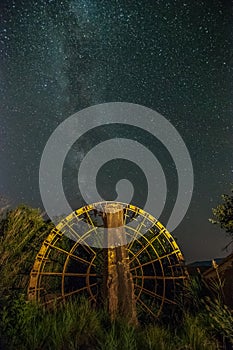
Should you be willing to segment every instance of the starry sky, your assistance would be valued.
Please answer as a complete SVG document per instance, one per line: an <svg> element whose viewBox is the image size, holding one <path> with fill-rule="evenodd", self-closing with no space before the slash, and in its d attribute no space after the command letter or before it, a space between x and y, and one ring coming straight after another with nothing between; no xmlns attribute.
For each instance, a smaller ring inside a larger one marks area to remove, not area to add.
<svg viewBox="0 0 233 350"><path fill-rule="evenodd" d="M193 163L195 181L192 202L184 219L173 233L188 262L224 256L230 252L221 251L229 240L222 231L208 222L208 218L212 216L211 209L219 203L221 194L229 192L233 174L232 156L233 152L232 132L233 126L233 38L232 34L233 18L233 1L215 0L147 0L139 1L76 0L52 1L2 0L0 4L0 103L0 194L8 198L12 206L23 202L43 209L39 191L39 167L41 154L50 135L63 120L86 107L101 103L119 101L141 104L159 112L175 126L185 142ZM114 136L132 138L156 148L156 142L134 129L108 127L97 130L96 135L89 134L75 144L68 154L64 167L64 186L67 197L75 209L84 204L78 193L74 179L77 174L77 164L93 145ZM115 160L103 167L98 176L100 183L106 174L113 173L120 177L126 174L138 190L137 196L144 195L140 191L143 176L134 164L127 164L122 159L120 168L125 170L117 174L116 169L120 167ZM164 216L161 220L164 224L174 202L178 184L172 181L174 165L162 148L159 152L161 164L165 170L170 188ZM111 192L110 188L114 183L114 179L106 187L102 187L102 193Z"/></svg>

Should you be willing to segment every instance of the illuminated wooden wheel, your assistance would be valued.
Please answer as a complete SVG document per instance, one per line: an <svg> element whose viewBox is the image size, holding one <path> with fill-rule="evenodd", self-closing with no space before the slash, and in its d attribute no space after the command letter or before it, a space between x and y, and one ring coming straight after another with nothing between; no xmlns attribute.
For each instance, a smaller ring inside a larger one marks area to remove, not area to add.
<svg viewBox="0 0 233 350"><path fill-rule="evenodd" d="M51 232L43 243L34 263L31 273L28 294L29 300L36 300L46 304L58 300L65 300L73 295L84 294L93 304L98 302L103 280L103 266L104 262L103 253L107 248L102 248L98 233L100 228L104 229L104 221L101 209L110 202L101 202L86 206L73 212L59 223ZM133 279L135 297L137 306L141 311L156 317L160 314L165 305L175 304L175 298L186 278L183 256L177 244L171 235L158 220L141 209L130 204L118 203L124 207L124 230L126 237L126 249L128 253L130 271ZM90 243L94 236L99 245Z"/></svg>

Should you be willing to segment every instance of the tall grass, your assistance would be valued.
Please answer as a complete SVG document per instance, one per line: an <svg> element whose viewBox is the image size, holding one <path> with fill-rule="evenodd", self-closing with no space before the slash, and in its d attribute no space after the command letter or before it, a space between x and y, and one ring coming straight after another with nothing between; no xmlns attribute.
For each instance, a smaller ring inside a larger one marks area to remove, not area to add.
<svg viewBox="0 0 233 350"><path fill-rule="evenodd" d="M52 224L44 221L39 210L22 205L17 208L16 209L2 212L0 216L0 296L1 298L4 294L9 295L15 291L25 292L27 288L30 271L36 255L42 242L46 238L52 227Z"/></svg>
<svg viewBox="0 0 233 350"><path fill-rule="evenodd" d="M179 331L179 339L180 337L179 344L181 345L181 349L200 350L211 350L220 349L217 340L212 337L210 332L208 328L203 326L202 317L201 315L194 316L187 314L184 319L182 325L181 329Z"/></svg>
<svg viewBox="0 0 233 350"><path fill-rule="evenodd" d="M207 297L204 305L207 311L208 316L207 321L208 319L208 326L211 327L213 334L217 337L221 336L224 343L226 342L227 343L233 347L233 315L232 311L217 298L213 299L209 297Z"/></svg>
<svg viewBox="0 0 233 350"><path fill-rule="evenodd" d="M70 301L65 304L54 305L53 310L48 310L37 304L25 301L22 295L20 298L10 301L0 312L0 319L1 339L5 349L18 349L22 350L37 349L54 349L61 350L86 349L89 347L95 348L96 339L101 337L102 332L101 321L97 311L92 310L87 300L83 298L82 299Z"/></svg>
<svg viewBox="0 0 233 350"><path fill-rule="evenodd" d="M138 329L126 324L124 320L118 320L106 326L103 317L108 318L108 315L101 314L97 311L92 310L86 300L74 300L69 302L64 305L56 306L51 312L36 304L26 302L21 299L13 302L0 312L1 316L0 326L1 332L1 341L4 349L11 349L30 350L34 349L55 350L93 349L106 350L134 350L138 349L159 350L171 350L175 349L180 350L188 349L193 350L210 350L219 349L216 340L212 340L206 328L203 328L200 318L187 315L183 322L177 325L177 329L170 329L164 325L155 324L144 327Z"/></svg>
<svg viewBox="0 0 233 350"><path fill-rule="evenodd" d="M153 324L136 327L127 324L125 320L119 319L111 323L109 317L105 311L93 310L85 298L69 300L64 304L54 304L53 308L48 310L40 305L25 300L24 294L15 299L6 300L0 312L0 343L4 349L31 350L35 349L46 350L73 350L78 349L113 350L134 350L138 349L153 350L207 350L222 349L219 344L219 335L223 335L227 341L221 341L222 344L229 344L232 339L232 315L227 308L218 307L214 301L209 311L204 309L196 315L184 312L183 316L175 327L173 322L169 324L161 324L158 320Z"/></svg>
<svg viewBox="0 0 233 350"><path fill-rule="evenodd" d="M131 325L127 324L125 320L121 319L119 319L109 324L111 325L104 330L103 336L98 340L99 344L98 349L101 350L118 350L122 349L129 350L136 350L137 348L136 333L136 328ZM108 319L108 317L106 314L105 317L107 316Z"/></svg>
<svg viewBox="0 0 233 350"><path fill-rule="evenodd" d="M155 325L149 325L146 329L142 330L140 336L139 344L141 349L156 350L172 350L177 348L178 340L175 334L170 329L163 326Z"/></svg>
<svg viewBox="0 0 233 350"><path fill-rule="evenodd" d="M187 331L191 334L198 339L204 338L201 346L204 348L217 348L218 344L215 342L210 345L203 345L209 343L211 337L220 341L224 349L233 349L233 316L232 312L224 303L223 286L223 282L219 276L217 280L211 280L207 283L203 278L201 274L198 274L190 279L186 287L186 301L185 305L180 304L179 307L183 310L184 328L185 332L182 333L185 337ZM187 342L187 337L186 337L185 342ZM207 341L204 341L205 337Z"/></svg>

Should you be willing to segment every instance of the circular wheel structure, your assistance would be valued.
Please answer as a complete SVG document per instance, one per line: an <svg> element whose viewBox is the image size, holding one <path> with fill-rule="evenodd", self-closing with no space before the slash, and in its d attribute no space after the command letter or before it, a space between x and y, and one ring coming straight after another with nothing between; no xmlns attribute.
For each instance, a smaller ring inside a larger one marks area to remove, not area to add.
<svg viewBox="0 0 233 350"><path fill-rule="evenodd" d="M108 248L104 248L100 237L105 228L103 216L104 208L109 202L100 202L85 206L73 212L59 223L50 233L42 245L37 255L31 272L28 293L29 300L36 300L48 305L55 300L63 300L83 293L93 304L98 303L104 277L104 253ZM136 206L122 203L116 203L123 206L124 228L129 268L133 279L136 304L141 313L146 313L157 318L165 306L175 304L176 293L180 292L187 276L184 266L184 259L177 244L171 235L161 223L152 216ZM95 242L100 242L94 244L93 237L95 237Z"/></svg>

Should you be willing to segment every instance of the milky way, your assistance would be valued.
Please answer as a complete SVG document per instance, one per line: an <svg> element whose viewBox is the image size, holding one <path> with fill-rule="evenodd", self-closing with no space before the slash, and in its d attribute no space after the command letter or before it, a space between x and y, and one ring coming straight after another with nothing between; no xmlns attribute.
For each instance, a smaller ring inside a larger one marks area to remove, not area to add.
<svg viewBox="0 0 233 350"><path fill-rule="evenodd" d="M25 202L33 206L42 206L39 192L38 175L40 158L47 140L55 128L70 115L86 107L103 102L122 101L140 104L153 109L165 116L177 129L187 145L193 162L195 181L193 200L184 220L174 233L188 260L212 258L226 254L220 250L228 242L223 233L208 222L212 207L216 206L222 193L229 192L233 171L232 115L233 111L233 43L232 30L233 20L232 3L218 0L188 1L147 0L141 1L66 1L17 1L1 1L0 8L0 112L1 124L0 143L1 151L0 192L14 204ZM92 144L114 135L135 138L145 144L149 142L147 138L135 130L108 129L100 131L94 140L86 138L74 146L67 158L64 174L66 192L72 203L72 186L77 169L76 164ZM171 173L173 168L170 158L160 150L161 164ZM107 174L117 166L113 162L109 169L102 169ZM133 168L130 174L135 173L143 179L143 174ZM170 193L170 207L174 201L175 193ZM79 206L83 203L80 197L74 205Z"/></svg>

